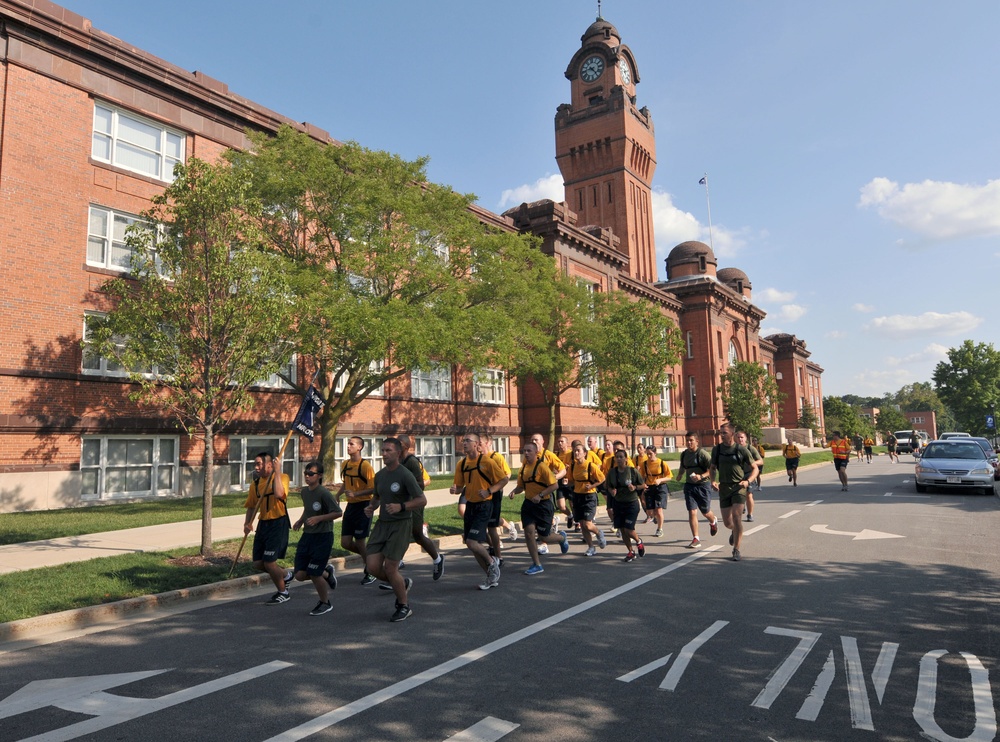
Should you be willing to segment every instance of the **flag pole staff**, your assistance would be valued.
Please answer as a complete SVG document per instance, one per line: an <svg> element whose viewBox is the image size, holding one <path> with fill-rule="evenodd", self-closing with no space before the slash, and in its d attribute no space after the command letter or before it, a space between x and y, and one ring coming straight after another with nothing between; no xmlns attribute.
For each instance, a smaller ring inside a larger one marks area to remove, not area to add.
<svg viewBox="0 0 1000 742"><path fill-rule="evenodd" d="M712 223L709 189L707 172L699 182L701 184L705 186L709 229L710 247L714 253L714 247Z"/></svg>

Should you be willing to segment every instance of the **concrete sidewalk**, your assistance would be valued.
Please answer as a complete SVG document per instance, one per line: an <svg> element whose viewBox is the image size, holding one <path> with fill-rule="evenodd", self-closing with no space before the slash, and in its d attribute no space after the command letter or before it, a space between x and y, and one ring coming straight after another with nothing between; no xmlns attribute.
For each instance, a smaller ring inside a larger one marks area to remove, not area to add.
<svg viewBox="0 0 1000 742"><path fill-rule="evenodd" d="M188 521L39 541L0 546L0 574L81 561L120 554L165 551L176 548L200 546L201 540L201 520ZM212 519L212 540L242 538L245 515L235 515ZM455 505L457 497L449 493L447 489L427 491L428 507ZM302 507L288 510L293 522L301 515ZM297 494L292 494L292 503L298 499ZM245 546L245 556L249 555Z"/></svg>

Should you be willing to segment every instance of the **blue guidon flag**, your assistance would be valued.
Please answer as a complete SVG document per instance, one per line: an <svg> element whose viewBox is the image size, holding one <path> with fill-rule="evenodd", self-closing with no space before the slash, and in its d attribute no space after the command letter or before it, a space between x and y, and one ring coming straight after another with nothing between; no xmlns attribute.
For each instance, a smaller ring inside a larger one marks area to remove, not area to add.
<svg viewBox="0 0 1000 742"><path fill-rule="evenodd" d="M310 442L314 440L315 434L314 429L316 414L325 403L317 391L314 386L310 386L305 396L298 412L292 424L292 429L297 432L309 438Z"/></svg>

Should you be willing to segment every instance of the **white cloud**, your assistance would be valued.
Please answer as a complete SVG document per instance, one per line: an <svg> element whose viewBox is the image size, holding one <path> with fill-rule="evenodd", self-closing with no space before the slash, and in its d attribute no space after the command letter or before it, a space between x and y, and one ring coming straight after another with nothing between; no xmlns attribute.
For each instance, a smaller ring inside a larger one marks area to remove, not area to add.
<svg viewBox="0 0 1000 742"><path fill-rule="evenodd" d="M768 326L763 328L763 325L759 332L759 336L763 338L776 334L787 334L787 331L781 328Z"/></svg>
<svg viewBox="0 0 1000 742"><path fill-rule="evenodd" d="M920 315L893 315L873 318L865 327L879 334L890 335L917 335L940 334L955 335L967 333L982 323L983 319L965 311L959 311L946 314L934 312L926 312Z"/></svg>
<svg viewBox="0 0 1000 742"><path fill-rule="evenodd" d="M842 330L832 330L825 333L825 338L836 339L843 339L849 337L849 332Z"/></svg>
<svg viewBox="0 0 1000 742"><path fill-rule="evenodd" d="M795 292L785 291L781 291L777 289L768 287L754 292L754 297L755 303L764 303L762 304L791 302L796 296Z"/></svg>
<svg viewBox="0 0 1000 742"><path fill-rule="evenodd" d="M869 313L874 311L875 307L871 305L867 305L862 303L856 303L851 306L855 311L863 313Z"/></svg>
<svg viewBox="0 0 1000 742"><path fill-rule="evenodd" d="M551 174L540 178L532 184L521 185L511 189L503 190L498 210L501 212L512 206L516 206L522 203L548 199L561 203L565 199L564 182L561 174Z"/></svg>
<svg viewBox="0 0 1000 742"><path fill-rule="evenodd" d="M925 180L921 183L908 183L900 187L898 183L883 177L876 177L860 189L861 196L858 205L863 208L875 208L883 219L930 239L937 240L993 235L1000 235L1000 180L989 181L984 186Z"/></svg>
<svg viewBox="0 0 1000 742"><path fill-rule="evenodd" d="M711 234L707 225L701 223L692 213L682 210L673 204L671 193L653 190L651 198L655 242L664 256L677 245L686 241L697 240L711 245L717 258L733 258L746 244L747 229L735 231L718 224L712 225Z"/></svg>
<svg viewBox="0 0 1000 742"><path fill-rule="evenodd" d="M867 392L875 394L881 394L887 389L897 389L907 384L919 380L909 369L880 369L874 370L866 369L852 377L851 389L854 394Z"/></svg>
<svg viewBox="0 0 1000 742"><path fill-rule="evenodd" d="M930 362L936 363L947 359L948 347L937 343L932 343L920 351L908 355L901 358L890 356L886 358L887 364L891 366L897 366L919 364Z"/></svg>
<svg viewBox="0 0 1000 742"><path fill-rule="evenodd" d="M776 314L776 318L788 322L795 322L808 312L805 307L797 304L786 304L781 306L779 310Z"/></svg>

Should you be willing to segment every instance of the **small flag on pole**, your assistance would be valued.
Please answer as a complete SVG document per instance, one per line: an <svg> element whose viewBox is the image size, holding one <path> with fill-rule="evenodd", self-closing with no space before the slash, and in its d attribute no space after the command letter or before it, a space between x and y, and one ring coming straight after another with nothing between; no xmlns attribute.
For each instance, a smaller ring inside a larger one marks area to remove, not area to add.
<svg viewBox="0 0 1000 742"><path fill-rule="evenodd" d="M292 429L313 441L315 436L314 427L316 414L325 403L317 391L314 386L310 386L305 396L298 412L292 424Z"/></svg>
<svg viewBox="0 0 1000 742"><path fill-rule="evenodd" d="M707 183L707 176L703 176L699 181L699 184L704 185L708 184Z"/></svg>

